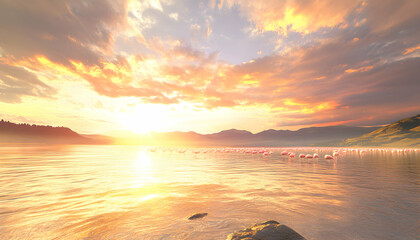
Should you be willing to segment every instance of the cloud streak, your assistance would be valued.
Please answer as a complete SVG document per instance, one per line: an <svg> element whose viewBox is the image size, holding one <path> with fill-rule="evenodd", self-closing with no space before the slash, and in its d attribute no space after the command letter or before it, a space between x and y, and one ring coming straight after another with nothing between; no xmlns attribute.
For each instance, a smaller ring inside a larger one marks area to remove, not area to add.
<svg viewBox="0 0 420 240"><path fill-rule="evenodd" d="M57 93L57 90L43 82L39 80L37 76L34 74L21 67L17 67L4 64L0 62L0 101L8 103L17 103L21 102L21 96L32 96L48 98L52 96Z"/></svg>

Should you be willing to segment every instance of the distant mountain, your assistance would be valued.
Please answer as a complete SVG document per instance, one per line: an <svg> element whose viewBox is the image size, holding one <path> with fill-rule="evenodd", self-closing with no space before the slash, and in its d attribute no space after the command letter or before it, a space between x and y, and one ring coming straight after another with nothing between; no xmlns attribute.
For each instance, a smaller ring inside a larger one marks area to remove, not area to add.
<svg viewBox="0 0 420 240"><path fill-rule="evenodd" d="M391 147L420 147L420 115L400 120L395 123L389 125L376 130L370 133L363 135L359 137L347 139L339 144L345 146L368 146Z"/></svg>
<svg viewBox="0 0 420 240"><path fill-rule="evenodd" d="M256 134L256 140L259 142L264 142L268 146L274 146L278 145L287 146L301 146L318 145L322 143L338 141L343 140L349 138L360 136L378 129L380 127L360 127L344 126L341 125L337 126L317 127L303 128L296 131L284 130L275 130L271 129Z"/></svg>
<svg viewBox="0 0 420 240"><path fill-rule="evenodd" d="M203 139L204 143L207 143L212 145L227 146L234 146L249 145L250 141L253 141L254 136L255 135L250 132L245 130L229 129L231 130L226 130L216 133L203 135Z"/></svg>
<svg viewBox="0 0 420 240"><path fill-rule="evenodd" d="M146 135L130 135L129 139L122 138L118 142L123 144L127 143L145 145L187 146L302 146L321 145L327 142L336 142L341 141L347 138L356 137L360 136L378 129L380 127L361 127L339 126L330 126L328 127L318 127L304 128L296 131L284 130L275 130L271 129L254 134L248 131L235 129L225 130L217 133L209 134L200 134L193 132L175 132L157 133L153 132Z"/></svg>
<svg viewBox="0 0 420 240"><path fill-rule="evenodd" d="M25 124L18 124L7 121L1 120L0 123L0 142L5 143L48 143L71 144L97 144L110 143L108 139L99 139L99 136L91 137L81 135L75 132L68 128L64 127L57 127L37 125Z"/></svg>
<svg viewBox="0 0 420 240"><path fill-rule="evenodd" d="M109 136L97 134L79 134L82 136L89 139L90 142L93 142L93 144L113 144L115 140L115 138Z"/></svg>

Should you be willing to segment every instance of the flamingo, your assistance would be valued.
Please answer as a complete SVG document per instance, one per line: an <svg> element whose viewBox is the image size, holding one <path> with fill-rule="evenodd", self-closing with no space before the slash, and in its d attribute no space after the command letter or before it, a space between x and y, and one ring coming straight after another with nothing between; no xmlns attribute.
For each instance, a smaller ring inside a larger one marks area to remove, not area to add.
<svg viewBox="0 0 420 240"><path fill-rule="evenodd" d="M329 155L325 155L325 159L333 159L333 156Z"/></svg>

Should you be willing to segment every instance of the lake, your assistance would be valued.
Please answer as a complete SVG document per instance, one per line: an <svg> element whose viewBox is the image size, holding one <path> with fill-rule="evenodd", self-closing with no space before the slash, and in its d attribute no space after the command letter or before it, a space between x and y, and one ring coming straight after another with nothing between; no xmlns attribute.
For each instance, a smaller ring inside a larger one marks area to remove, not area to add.
<svg viewBox="0 0 420 240"><path fill-rule="evenodd" d="M217 239L226 239L228 234L242 229L252 224L272 219L289 226L308 239L402 239L407 240L420 238L420 150L371 150L339 149L339 155L330 160L324 159L324 155L333 153L333 148L270 148L271 154L264 156L260 153L243 153L248 149L232 148L183 149L179 148L147 148L135 146L99 146L23 145L19 146L3 145L0 149L0 239ZM299 153L312 154L316 152L320 155L319 159L299 159ZM189 216L198 212L208 212L207 216L201 219L187 220ZM282 151L296 152L296 158L281 155Z"/></svg>

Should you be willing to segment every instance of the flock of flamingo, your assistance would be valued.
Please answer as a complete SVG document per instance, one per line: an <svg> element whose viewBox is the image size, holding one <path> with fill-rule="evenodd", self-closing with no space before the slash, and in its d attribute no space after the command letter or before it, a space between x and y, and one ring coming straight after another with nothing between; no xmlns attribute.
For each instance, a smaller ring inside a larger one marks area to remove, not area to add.
<svg viewBox="0 0 420 240"><path fill-rule="evenodd" d="M295 158L296 156L301 159L305 159L320 158L318 152L328 152L331 154L325 154L324 157L326 159L333 159L337 158L340 154L344 154L350 152L362 154L371 153L397 153L420 152L420 149L402 148L342 148L320 147L315 148L313 147L296 147L284 148L276 147L266 148L262 147L254 148L216 147L212 148L149 148L149 151L154 152L159 151L166 152L166 151L182 153L190 152L195 154L218 153L233 153L256 154L260 154L264 156L270 155L276 152L280 152L282 157ZM313 154L309 153L301 153L298 155L294 152L313 152Z"/></svg>

